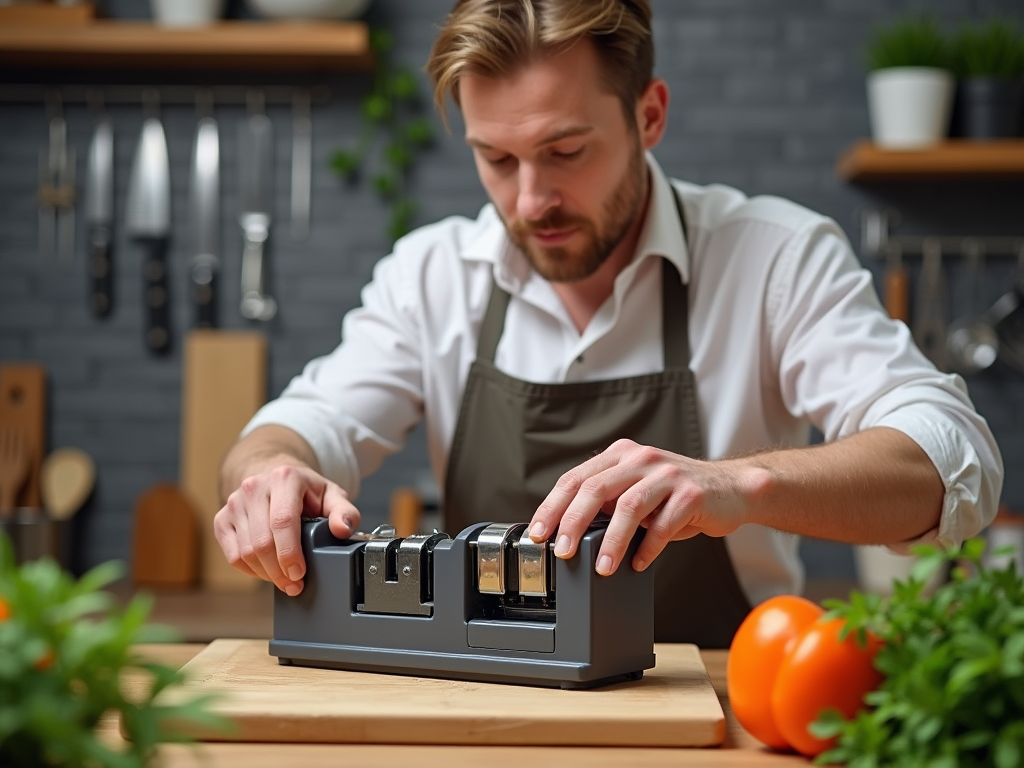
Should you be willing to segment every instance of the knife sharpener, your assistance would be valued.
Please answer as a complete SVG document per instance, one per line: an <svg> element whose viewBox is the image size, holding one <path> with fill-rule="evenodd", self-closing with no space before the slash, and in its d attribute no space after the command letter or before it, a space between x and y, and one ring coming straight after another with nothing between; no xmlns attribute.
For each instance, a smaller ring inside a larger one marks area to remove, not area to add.
<svg viewBox="0 0 1024 768"><path fill-rule="evenodd" d="M636 572L629 564L643 534L638 530L620 567L610 576L597 575L594 564L608 523L593 524L581 539L575 556L566 560L554 557L550 542L533 543L524 523L477 523L453 537L437 532L398 538L390 525L343 540L332 535L326 517L302 521L301 540L306 569L303 591L295 598L275 590L272 639L268 650L280 664L577 689L642 678L644 670L654 667L654 569Z"/></svg>

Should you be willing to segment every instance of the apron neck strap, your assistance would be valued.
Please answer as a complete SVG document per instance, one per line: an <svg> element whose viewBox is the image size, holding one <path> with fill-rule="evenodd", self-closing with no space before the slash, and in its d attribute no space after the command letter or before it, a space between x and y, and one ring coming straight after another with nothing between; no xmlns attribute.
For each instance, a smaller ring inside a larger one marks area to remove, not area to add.
<svg viewBox="0 0 1024 768"><path fill-rule="evenodd" d="M685 368L689 366L690 354L688 335L688 290L675 266L669 259L662 258L662 320L664 364L665 368ZM478 342L477 359L494 363L497 346L503 333L507 309L511 298L509 293L492 280L492 288L482 325ZM685 214L680 194L673 188L673 195L682 233L684 243L689 242Z"/></svg>

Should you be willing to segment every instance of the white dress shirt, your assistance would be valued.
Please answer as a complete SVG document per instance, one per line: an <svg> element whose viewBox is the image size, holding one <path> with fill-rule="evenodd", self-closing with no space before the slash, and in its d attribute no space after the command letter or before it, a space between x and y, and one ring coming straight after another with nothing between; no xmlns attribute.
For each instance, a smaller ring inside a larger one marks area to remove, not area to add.
<svg viewBox="0 0 1024 768"><path fill-rule="evenodd" d="M442 486L463 392L493 279L511 294L504 332L496 353L495 366L514 377L544 384L633 377L663 370L660 257L670 258L689 285L691 361L707 458L717 459L766 449L807 445L812 423L830 441L879 425L899 429L917 442L934 462L946 489L939 525L922 539L950 544L978 533L995 515L1004 473L999 450L985 421L975 412L961 377L939 373L913 344L907 325L890 320L881 308L869 272L861 268L841 229L831 220L780 198L748 197L729 187L670 182L683 197L689 240L683 240L669 182L651 156L651 199L635 258L616 278L613 294L580 334L550 284L538 275L511 241L491 204L474 220L454 216L407 235L378 263L357 307L343 319L342 342L331 354L311 361L276 400L263 407L245 429L276 423L296 430L315 451L323 474L357 497L361 478L375 471L386 456L399 450L420 419L424 418L432 470ZM726 537L741 585L754 604L779 593L799 593L804 585L797 536L750 524Z"/></svg>

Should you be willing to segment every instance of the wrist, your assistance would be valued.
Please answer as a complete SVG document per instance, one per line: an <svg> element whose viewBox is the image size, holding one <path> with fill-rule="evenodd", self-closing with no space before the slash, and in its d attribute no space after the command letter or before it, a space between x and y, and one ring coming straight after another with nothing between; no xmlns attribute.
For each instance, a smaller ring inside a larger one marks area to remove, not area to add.
<svg viewBox="0 0 1024 768"><path fill-rule="evenodd" d="M761 458L756 456L734 460L737 488L743 511L743 523L767 524L767 512L773 491L778 487L780 479L775 471L764 463Z"/></svg>

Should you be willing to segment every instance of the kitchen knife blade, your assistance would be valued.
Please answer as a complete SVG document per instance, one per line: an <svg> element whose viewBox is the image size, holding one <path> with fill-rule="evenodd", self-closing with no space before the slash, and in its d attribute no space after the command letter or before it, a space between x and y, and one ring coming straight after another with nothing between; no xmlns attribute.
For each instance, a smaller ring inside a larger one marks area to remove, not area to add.
<svg viewBox="0 0 1024 768"><path fill-rule="evenodd" d="M241 125L239 141L240 157L245 159L240 165L240 186L242 201L241 225L245 240L241 276L242 297L240 311L244 318L269 322L276 314L276 301L264 292L264 252L271 225L271 191L273 138L271 121L264 113L254 113Z"/></svg>
<svg viewBox="0 0 1024 768"><path fill-rule="evenodd" d="M111 121L105 115L97 121L89 148L86 183L85 218L88 231L89 249L88 268L91 280L90 305L96 317L105 317L111 312L113 281L111 252L113 213L113 131Z"/></svg>
<svg viewBox="0 0 1024 768"><path fill-rule="evenodd" d="M159 355L170 350L169 303L166 254L170 230L170 175L167 144L162 124L157 117L149 117L144 122L131 171L126 208L126 229L129 235L140 242L148 251L144 267L145 302L148 318L145 337L148 348Z"/></svg>
<svg viewBox="0 0 1024 768"><path fill-rule="evenodd" d="M216 281L219 270L220 232L220 217L219 194L220 181L219 160L219 135L217 121L212 117L203 117L198 122L193 151L190 185L190 228L193 233L193 255L190 265L190 272L197 327L214 327L216 323Z"/></svg>

